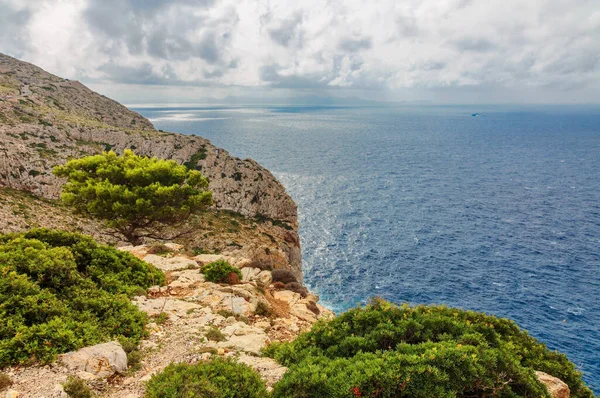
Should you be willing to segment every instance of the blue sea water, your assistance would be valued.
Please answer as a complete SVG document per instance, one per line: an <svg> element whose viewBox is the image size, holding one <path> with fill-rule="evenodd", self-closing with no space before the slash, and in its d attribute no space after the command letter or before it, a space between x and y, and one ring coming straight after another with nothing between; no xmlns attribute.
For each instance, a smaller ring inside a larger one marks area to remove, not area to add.
<svg viewBox="0 0 600 398"><path fill-rule="evenodd" d="M552 348L566 353L581 369L588 384L600 394L600 107L430 107L208 107L136 109L161 129L201 135L236 156L253 158L275 173L298 204L306 283L320 295L323 303L339 312L378 295L395 302L440 303L510 318Z"/></svg>

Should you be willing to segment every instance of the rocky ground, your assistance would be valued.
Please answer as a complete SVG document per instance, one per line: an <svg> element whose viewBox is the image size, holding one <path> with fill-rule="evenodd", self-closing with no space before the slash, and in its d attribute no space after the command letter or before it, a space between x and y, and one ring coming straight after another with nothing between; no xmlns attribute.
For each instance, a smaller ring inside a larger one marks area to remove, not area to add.
<svg viewBox="0 0 600 398"><path fill-rule="evenodd" d="M271 271L252 267L252 261L246 258L204 254L192 257L181 252L182 246L168 243L171 252L164 254L150 254L151 246L121 247L166 272L168 286L150 288L147 296L134 297L134 303L154 320L148 325L149 335L140 345L142 360L139 365L127 367L127 356L118 343L103 344L64 355L56 362L47 366L23 368L13 367L6 371L14 383L5 397L38 398L66 397L61 385L69 375L75 375L87 381L101 397L142 397L144 393L144 382L172 362L196 363L217 356L234 357L257 370L269 387L281 378L286 369L271 359L260 357L260 350L272 341L290 341L318 320L333 316L332 312L318 304L318 297L310 293L302 295L273 283ZM239 284L217 284L205 281L199 266L222 258L241 268L243 278Z"/></svg>

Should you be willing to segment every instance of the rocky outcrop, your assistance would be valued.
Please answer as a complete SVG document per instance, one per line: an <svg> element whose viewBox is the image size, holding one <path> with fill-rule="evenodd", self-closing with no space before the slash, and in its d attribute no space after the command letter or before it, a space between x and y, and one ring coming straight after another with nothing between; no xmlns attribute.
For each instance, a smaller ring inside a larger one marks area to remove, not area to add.
<svg viewBox="0 0 600 398"><path fill-rule="evenodd" d="M148 246L131 246L122 248L162 269L167 274L168 286L150 288L147 295L135 297L133 302L154 321L147 325L148 337L141 342L142 365L139 370L126 372L127 358L118 343L108 343L82 349L78 351L62 355L60 360L48 366L7 369L21 398L64 397L60 386L70 374L85 379L92 388L103 392L102 397L143 397L146 381L173 362L197 363L216 356L233 357L257 370L268 386L273 386L288 369L271 359L259 357L260 350L273 341L290 341L309 328L319 319L332 317L333 313L318 304L318 297L311 294L304 298L295 292L275 289L269 278L261 277L266 271L251 267L241 268L245 280L235 285L206 282L200 271L200 264L220 257L202 255L195 258L184 253L181 246L169 245L174 252L162 256L151 254ZM229 262L243 266L248 263L248 258L229 256Z"/></svg>
<svg viewBox="0 0 600 398"><path fill-rule="evenodd" d="M81 84L52 75L33 65L0 54L0 186L30 192L43 198L54 199L59 197L63 181L52 174L53 167L69 159L111 150L120 153L129 148L139 154L174 160L191 168L196 168L209 178L216 209L231 211L266 222L281 230L276 245L285 260L285 267L294 270L298 279L302 279L301 270L300 243L297 231L297 206L276 178L252 159L240 160L201 137L157 131L147 119L112 100L93 92ZM20 88L27 83L32 94L21 95Z"/></svg>
<svg viewBox="0 0 600 398"><path fill-rule="evenodd" d="M127 356L119 342L115 341L83 348L77 351L64 354L59 357L59 360L69 369L77 371L79 376L84 379L101 378L105 378L114 375L115 373L124 374L127 370Z"/></svg>
<svg viewBox="0 0 600 398"><path fill-rule="evenodd" d="M539 381L545 385L549 392L552 398L570 398L570 390L567 384L560 379L540 371L535 371L536 375Z"/></svg>

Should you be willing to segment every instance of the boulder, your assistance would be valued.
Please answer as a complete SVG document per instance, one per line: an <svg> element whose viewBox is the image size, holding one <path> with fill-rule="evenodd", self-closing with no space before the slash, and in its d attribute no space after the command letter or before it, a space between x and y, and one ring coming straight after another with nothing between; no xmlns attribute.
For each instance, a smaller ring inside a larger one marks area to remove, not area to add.
<svg viewBox="0 0 600 398"><path fill-rule="evenodd" d="M561 380L557 378L546 373L539 371L535 371L536 375L539 381L544 384L550 393L553 398L570 398L570 390L567 384Z"/></svg>
<svg viewBox="0 0 600 398"><path fill-rule="evenodd" d="M271 284L272 280L272 273L269 271L263 270L265 271L261 271L256 277L256 280L262 284L263 286L267 286Z"/></svg>
<svg viewBox="0 0 600 398"><path fill-rule="evenodd" d="M182 270L190 268L197 268L197 263L194 261L185 257L179 256L168 258L162 257L158 255L153 254L149 254L143 258L143 262L144 261L151 264L165 272L171 271Z"/></svg>
<svg viewBox="0 0 600 398"><path fill-rule="evenodd" d="M114 341L106 343L83 348L77 351L64 354L59 357L60 359L69 369L86 372L97 378L109 377L116 373L122 374L126 372L127 368L127 356L120 343Z"/></svg>
<svg viewBox="0 0 600 398"><path fill-rule="evenodd" d="M242 274L242 280L245 282L256 280L257 275L262 271L258 268L250 267L246 267L241 270Z"/></svg>

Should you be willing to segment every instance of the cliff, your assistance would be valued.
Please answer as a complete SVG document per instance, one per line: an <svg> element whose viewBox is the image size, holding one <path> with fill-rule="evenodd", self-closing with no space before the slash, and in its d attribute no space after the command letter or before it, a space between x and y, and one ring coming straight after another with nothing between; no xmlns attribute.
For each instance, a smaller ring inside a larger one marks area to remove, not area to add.
<svg viewBox="0 0 600 398"><path fill-rule="evenodd" d="M225 150L214 146L205 138L157 131L147 119L114 101L92 91L80 83L55 76L31 64L0 54L0 186L16 190L29 192L43 199L58 199L63 182L51 174L52 167L63 163L68 159L111 150L119 153L129 148L139 154L174 160L200 170L209 178L216 210L227 210L255 220L264 230L263 239L267 245L263 248L255 240L250 244L240 247L240 242L220 250L242 252L245 256L256 255L266 256L279 267L289 268L301 279L300 245L297 230L297 207L284 188L270 172L251 159L242 160L232 156ZM5 219L0 222L0 231L14 230L16 225L32 224L4 208ZM204 249L214 243L207 242L197 233L193 240ZM0 196L15 201L6 189ZM54 227L39 220L34 225ZM72 217L67 213L62 212L64 220Z"/></svg>

